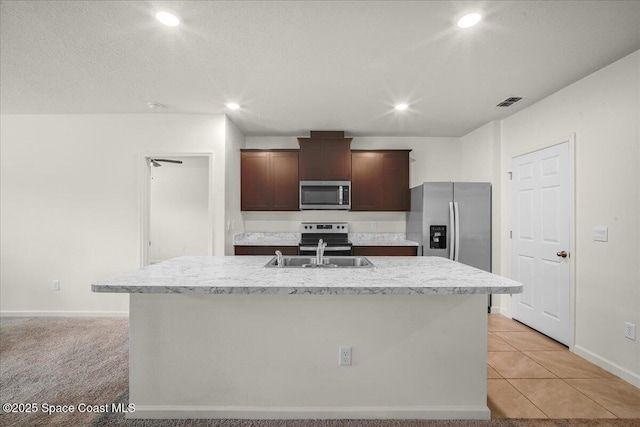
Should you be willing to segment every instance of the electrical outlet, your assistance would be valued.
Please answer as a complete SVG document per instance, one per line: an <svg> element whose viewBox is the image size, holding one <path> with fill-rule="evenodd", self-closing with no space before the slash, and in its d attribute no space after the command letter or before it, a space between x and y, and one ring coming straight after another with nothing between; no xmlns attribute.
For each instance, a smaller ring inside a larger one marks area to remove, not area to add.
<svg viewBox="0 0 640 427"><path fill-rule="evenodd" d="M56 291L60 291L60 280L53 280L53 290Z"/></svg>
<svg viewBox="0 0 640 427"><path fill-rule="evenodd" d="M352 364L352 347L340 346L339 349L339 366L351 366Z"/></svg>
<svg viewBox="0 0 640 427"><path fill-rule="evenodd" d="M629 322L625 322L624 331L624 337L635 341L636 339L636 325Z"/></svg>

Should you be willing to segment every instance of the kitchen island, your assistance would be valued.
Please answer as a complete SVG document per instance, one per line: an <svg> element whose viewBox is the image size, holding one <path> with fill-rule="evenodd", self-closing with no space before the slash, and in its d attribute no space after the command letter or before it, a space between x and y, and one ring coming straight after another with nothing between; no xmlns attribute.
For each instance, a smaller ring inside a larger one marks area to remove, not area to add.
<svg viewBox="0 0 640 427"><path fill-rule="evenodd" d="M92 291L130 293L130 403L136 404L136 411L127 415L131 418L346 418L489 419L490 413L486 403L486 293L521 293L522 284L439 257L370 257L376 269L307 269L263 268L270 257L181 257L93 283ZM338 366L340 346L352 347L352 366Z"/></svg>

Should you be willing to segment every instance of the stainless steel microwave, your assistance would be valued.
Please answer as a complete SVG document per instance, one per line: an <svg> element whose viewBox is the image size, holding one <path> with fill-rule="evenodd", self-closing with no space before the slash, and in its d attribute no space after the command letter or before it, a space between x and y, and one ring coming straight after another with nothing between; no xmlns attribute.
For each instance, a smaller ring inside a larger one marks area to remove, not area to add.
<svg viewBox="0 0 640 427"><path fill-rule="evenodd" d="M350 189L350 181L300 181L300 210L349 210L351 206Z"/></svg>

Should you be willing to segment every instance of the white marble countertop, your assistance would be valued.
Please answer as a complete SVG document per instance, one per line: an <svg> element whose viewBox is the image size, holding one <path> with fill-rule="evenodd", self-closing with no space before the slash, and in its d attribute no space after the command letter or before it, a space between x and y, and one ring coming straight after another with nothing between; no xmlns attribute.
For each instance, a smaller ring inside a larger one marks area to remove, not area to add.
<svg viewBox="0 0 640 427"><path fill-rule="evenodd" d="M353 244L355 246L419 246L418 242L407 240L405 233L349 233L349 239Z"/></svg>
<svg viewBox="0 0 640 427"><path fill-rule="evenodd" d="M300 233L278 232L247 232L234 235L234 246L295 246L297 247L300 241Z"/></svg>
<svg viewBox="0 0 640 427"><path fill-rule="evenodd" d="M521 283L440 257L367 257L375 264L375 268L314 269L302 268L265 268L264 265L273 257L265 256L237 257L228 256L186 256L166 261L92 283L92 292L133 293L243 294L448 294L506 294L523 292Z"/></svg>
<svg viewBox="0 0 640 427"><path fill-rule="evenodd" d="M247 232L234 235L234 246L297 246L300 240L300 233L276 232ZM406 233L349 233L349 240L356 246L420 246L417 242L406 240Z"/></svg>

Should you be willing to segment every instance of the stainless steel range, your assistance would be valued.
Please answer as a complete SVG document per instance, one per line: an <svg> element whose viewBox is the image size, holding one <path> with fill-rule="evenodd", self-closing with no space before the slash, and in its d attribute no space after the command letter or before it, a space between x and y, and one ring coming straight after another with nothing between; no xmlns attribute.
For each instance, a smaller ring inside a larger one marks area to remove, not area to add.
<svg viewBox="0 0 640 427"><path fill-rule="evenodd" d="M347 222L329 222L325 223L307 222L301 224L301 240L299 244L299 255L315 255L320 239L326 244L324 251L327 256L352 256L352 244L348 239L349 227Z"/></svg>

